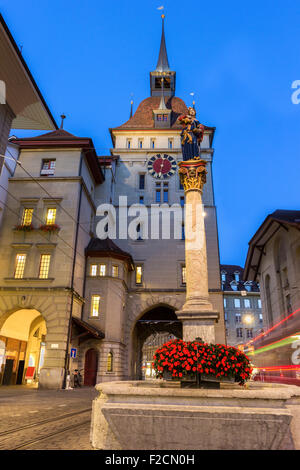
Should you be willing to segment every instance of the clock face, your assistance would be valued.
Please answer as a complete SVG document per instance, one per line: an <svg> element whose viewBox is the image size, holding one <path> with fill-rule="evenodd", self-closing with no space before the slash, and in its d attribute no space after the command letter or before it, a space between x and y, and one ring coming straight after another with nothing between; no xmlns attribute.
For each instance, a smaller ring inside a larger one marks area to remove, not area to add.
<svg viewBox="0 0 300 470"><path fill-rule="evenodd" d="M175 173L177 166L175 159L173 157L166 154L162 155L158 154L151 157L148 161L148 170L149 174L155 178L163 178L165 179L172 176Z"/></svg>

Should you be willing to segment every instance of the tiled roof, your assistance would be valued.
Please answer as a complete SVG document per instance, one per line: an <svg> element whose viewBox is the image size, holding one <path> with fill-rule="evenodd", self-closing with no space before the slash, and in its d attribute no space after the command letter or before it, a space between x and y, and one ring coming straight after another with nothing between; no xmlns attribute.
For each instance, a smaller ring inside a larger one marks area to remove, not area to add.
<svg viewBox="0 0 300 470"><path fill-rule="evenodd" d="M158 109L160 103L161 97L148 97L141 102L133 116L126 122L120 126L113 129L113 130L134 129L150 129L154 128L153 111ZM180 125L176 124L178 117L182 114L187 113L188 110L186 105L183 100L177 97L165 97L165 102L167 109L172 109L171 122L171 127L181 129Z"/></svg>
<svg viewBox="0 0 300 470"><path fill-rule="evenodd" d="M231 286L231 282L236 280L235 279L235 273L239 273L240 277L240 281L236 282L237 288L236 292L237 291L247 290L245 288L245 283L248 281L245 279L243 279L244 271L242 267L238 265L220 265L220 270L222 274L223 270L226 274L226 281L222 283L222 289L225 291L235 291ZM258 285L256 282L252 282L251 285L251 292L260 292Z"/></svg>
<svg viewBox="0 0 300 470"><path fill-rule="evenodd" d="M41 141L45 140L49 141L50 140L64 140L72 138L73 141L75 139L79 137L77 137L63 129L59 129L54 131L37 136L33 137L29 137L16 140L27 141L33 141L37 140Z"/></svg>
<svg viewBox="0 0 300 470"><path fill-rule="evenodd" d="M109 238L102 240L98 238L92 238L89 243L85 251L86 256L95 257L101 257L110 256L126 260L130 268L133 269L133 260L130 254L122 250Z"/></svg>

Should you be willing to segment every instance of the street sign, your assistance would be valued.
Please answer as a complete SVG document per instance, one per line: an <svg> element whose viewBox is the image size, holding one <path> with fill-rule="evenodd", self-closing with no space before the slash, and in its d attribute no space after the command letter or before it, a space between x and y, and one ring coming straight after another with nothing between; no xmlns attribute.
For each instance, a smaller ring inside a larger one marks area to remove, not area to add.
<svg viewBox="0 0 300 470"><path fill-rule="evenodd" d="M70 355L71 358L76 358L77 350L77 348L71 348Z"/></svg>

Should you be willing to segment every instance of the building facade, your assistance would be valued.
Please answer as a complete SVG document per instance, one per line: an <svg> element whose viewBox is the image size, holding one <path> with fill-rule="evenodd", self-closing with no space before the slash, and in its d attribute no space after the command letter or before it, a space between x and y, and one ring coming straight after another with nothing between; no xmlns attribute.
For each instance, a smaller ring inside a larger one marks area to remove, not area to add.
<svg viewBox="0 0 300 470"><path fill-rule="evenodd" d="M226 330L226 344L233 346L237 346L246 342L255 337L262 332L264 325L262 311L262 306L260 296L259 284L252 281L245 281L243 268L236 265L221 265L221 279L224 298L224 314Z"/></svg>
<svg viewBox="0 0 300 470"><path fill-rule="evenodd" d="M2 343L2 382L18 383L28 379L30 372L42 387L61 388L69 370L80 369L86 386L98 382L143 377L144 361L151 344L160 345L168 337L182 337L182 326L176 315L185 302L185 240L183 219L184 193L178 177L177 162L182 160L180 130L177 118L188 110L186 104L176 96L176 72L169 67L163 28L157 68L150 75L150 97L144 99L127 122L110 130L112 141L111 156L97 156L91 139L75 137L62 129L30 139L17 139L14 144L19 146L19 165L9 181L7 199L0 236L0 262L2 267L0 281L0 335ZM203 196L207 250L209 293L214 310L221 313L216 328L216 342L225 343L223 293L221 288L217 224L212 178L214 128L206 125L200 154L207 162L208 174ZM171 205L176 212L176 226L174 213L170 214L171 223L164 222L163 216L168 214ZM24 322L18 336L13 332ZM162 234L170 226L170 234ZM161 214L163 202L167 206ZM156 215L153 220L151 207Z"/></svg>
<svg viewBox="0 0 300 470"><path fill-rule="evenodd" d="M272 372L264 372L273 375L277 374L292 377L300 377L299 371L300 363L300 231L300 211L288 210L277 210L267 216L250 241L245 267L245 274L247 278L260 283L262 310L266 331L252 345L255 349L255 364ZM257 355L256 350L266 351Z"/></svg>

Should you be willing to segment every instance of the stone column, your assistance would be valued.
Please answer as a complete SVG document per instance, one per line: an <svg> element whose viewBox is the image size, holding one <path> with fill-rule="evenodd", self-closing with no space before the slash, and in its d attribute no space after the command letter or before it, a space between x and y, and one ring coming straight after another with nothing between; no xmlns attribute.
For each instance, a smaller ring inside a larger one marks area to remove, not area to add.
<svg viewBox="0 0 300 470"><path fill-rule="evenodd" d="M183 339L187 341L191 341L198 337L202 338L206 342L215 343L215 330L214 323L219 317L218 312L214 311L212 305L209 300L208 285L207 258L204 218L204 210L202 202L202 193L203 187L206 181L206 161L198 159L179 162L179 175L185 191L185 249L186 271L186 301L181 311L176 312L178 319L182 321L183 327Z"/></svg>

